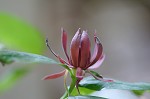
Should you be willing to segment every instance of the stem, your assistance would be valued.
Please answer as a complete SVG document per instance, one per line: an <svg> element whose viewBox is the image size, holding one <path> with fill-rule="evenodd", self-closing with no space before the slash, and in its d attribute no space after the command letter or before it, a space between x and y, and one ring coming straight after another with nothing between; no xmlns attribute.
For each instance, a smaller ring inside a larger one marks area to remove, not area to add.
<svg viewBox="0 0 150 99"><path fill-rule="evenodd" d="M67 77L68 73L68 72L67 70L64 76L64 86L68 94L69 97L69 92L66 82Z"/></svg>
<svg viewBox="0 0 150 99"><path fill-rule="evenodd" d="M71 80L72 78L71 84L68 90L69 91L66 91L62 97L59 99L64 99L68 97L68 94L70 95L75 87L77 79L75 75L76 73L76 69L72 69L72 74L74 75L71 75ZM68 92L69 92L70 93L68 93Z"/></svg>

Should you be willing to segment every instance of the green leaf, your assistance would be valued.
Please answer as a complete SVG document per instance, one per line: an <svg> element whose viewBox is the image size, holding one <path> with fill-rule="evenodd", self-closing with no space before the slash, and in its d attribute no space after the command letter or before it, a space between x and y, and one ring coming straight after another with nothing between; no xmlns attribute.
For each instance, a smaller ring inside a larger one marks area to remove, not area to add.
<svg viewBox="0 0 150 99"><path fill-rule="evenodd" d="M80 87L79 86L80 93L83 95L88 95L94 92L96 91L94 91L86 88ZM78 92L76 88L75 87L71 94L73 96L77 96L78 94Z"/></svg>
<svg viewBox="0 0 150 99"><path fill-rule="evenodd" d="M145 90L132 90L133 93L138 96L142 96L144 94Z"/></svg>
<svg viewBox="0 0 150 99"><path fill-rule="evenodd" d="M108 99L106 98L94 96L71 96L67 98L70 99Z"/></svg>
<svg viewBox="0 0 150 99"><path fill-rule="evenodd" d="M13 62L26 63L44 63L53 64L57 64L59 63L47 57L40 55L28 53L23 52L11 51L0 51L0 62L3 64L9 64Z"/></svg>
<svg viewBox="0 0 150 99"><path fill-rule="evenodd" d="M28 52L40 54L44 51L45 45L44 38L41 34L41 32L35 27L31 25L26 21L24 21L20 19L19 18L8 14L3 12L4 13L0 12L0 45L2 45L6 46L6 48Z"/></svg>
<svg viewBox="0 0 150 99"><path fill-rule="evenodd" d="M91 73L97 77L102 78L103 78L100 74L94 71L90 70L90 74Z"/></svg>
<svg viewBox="0 0 150 99"><path fill-rule="evenodd" d="M23 67L19 68L15 68L8 71L8 69L6 73L4 73L4 74L0 79L0 93L4 92L5 91L11 87L15 84L16 84L17 80L18 82L23 76L24 78L24 74L25 75L29 72L30 68L26 67Z"/></svg>
<svg viewBox="0 0 150 99"><path fill-rule="evenodd" d="M81 79L80 86L80 87L84 87L89 89L98 91L102 89L103 88L110 89L114 89L129 90L150 90L150 83L145 83L143 82L133 83L124 82L120 81L111 79L114 81L104 81L96 80L95 78L91 77L88 77L84 78L82 81ZM106 79L104 80L108 80L110 79Z"/></svg>

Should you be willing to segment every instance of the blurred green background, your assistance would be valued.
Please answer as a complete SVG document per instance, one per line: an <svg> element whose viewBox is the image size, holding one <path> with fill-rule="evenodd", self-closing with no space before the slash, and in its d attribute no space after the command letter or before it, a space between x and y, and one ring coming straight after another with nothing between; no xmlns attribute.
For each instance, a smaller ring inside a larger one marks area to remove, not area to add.
<svg viewBox="0 0 150 99"><path fill-rule="evenodd" d="M33 53L42 54L42 53L44 50L44 38L41 33L39 29L25 21L26 20L22 20L18 17L13 16L13 15L2 12L0 12L0 44L3 48L10 49L18 50L23 51L29 52Z"/></svg>
<svg viewBox="0 0 150 99"><path fill-rule="evenodd" d="M56 59L49 51L43 49L46 49L44 39L48 36L51 46L60 56L65 57L61 48L61 37L60 28L62 27L68 32L69 42L78 28L88 30L90 36L91 42L94 42L93 37L93 33L96 28L97 34L101 40L104 47L104 51L106 55L106 58L102 66L98 69L96 71L101 73L104 77L108 77L120 80L132 82L139 81L146 82L150 82L149 72L150 68L150 43L150 4L149 0L63 0L59 0L55 1L51 0L0 0L0 13L1 11L0 20L0 47L3 47L15 50L24 51L41 54ZM63 84L63 78L58 79L50 81L42 81L41 78L47 74L54 73L63 69L58 66L54 65L43 65L39 64L33 67L34 69L25 76L12 88L8 90L4 93L0 95L0 99L58 99L62 95L64 91ZM3 67L2 65L0 68L0 76L5 76L5 72L9 72L15 68L25 67L20 64L14 64ZM140 98L149 99L150 95L146 93ZM132 97L127 99L133 99ZM135 99L140 99L136 97ZM126 95L130 96L129 94Z"/></svg>
<svg viewBox="0 0 150 99"><path fill-rule="evenodd" d="M44 38L39 29L34 26L33 26L27 22L22 20L19 18L7 13L1 12L0 13L0 50L15 50L27 52L39 54L43 54L44 50ZM2 94L14 86L19 80L25 76L25 74L29 73L31 66L23 66L19 65L18 67L13 66L11 67L7 70L2 71L0 81L0 95ZM6 64L1 64L4 65ZM4 66L3 68L5 68Z"/></svg>

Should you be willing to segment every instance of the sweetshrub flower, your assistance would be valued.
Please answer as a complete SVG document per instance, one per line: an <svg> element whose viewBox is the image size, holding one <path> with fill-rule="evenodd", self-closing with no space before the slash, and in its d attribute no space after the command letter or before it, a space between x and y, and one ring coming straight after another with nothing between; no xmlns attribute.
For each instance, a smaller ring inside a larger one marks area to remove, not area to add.
<svg viewBox="0 0 150 99"><path fill-rule="evenodd" d="M72 39L70 46L70 56L68 55L67 50L67 34L62 28L62 47L67 58L67 61L66 61L63 59L53 51L50 47L48 43L48 40L46 40L46 43L50 50L59 60L62 64L66 65L70 68L72 68L76 69L76 78L78 79L76 87L80 81L83 77L85 73L86 70L95 69L99 67L102 63L105 57L103 53L103 48L101 43L99 39L96 35L96 32L94 35L94 39L95 43L93 55L91 55L90 41L89 37L87 33L87 31L81 31L80 27ZM65 70L59 73L49 75L44 77L44 80L57 78L63 76L67 70Z"/></svg>

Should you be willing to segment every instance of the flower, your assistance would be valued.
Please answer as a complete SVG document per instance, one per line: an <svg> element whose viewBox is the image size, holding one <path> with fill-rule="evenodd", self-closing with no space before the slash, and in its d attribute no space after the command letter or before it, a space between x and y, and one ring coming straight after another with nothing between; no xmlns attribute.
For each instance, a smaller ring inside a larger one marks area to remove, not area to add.
<svg viewBox="0 0 150 99"><path fill-rule="evenodd" d="M95 43L94 53L93 54L91 58L90 44L89 35L88 37L87 31L85 31L81 32L80 28L76 33L71 42L70 51L71 51L71 55L69 61L70 59L70 64L75 68L81 68L83 70L89 69L93 69L99 67L101 64L104 58L103 53L102 55L103 50L102 43L101 45L100 41L96 35L94 35Z"/></svg>
<svg viewBox="0 0 150 99"><path fill-rule="evenodd" d="M88 35L87 32L88 31L81 31L80 27L72 39L70 46L70 56L68 55L67 50L67 34L62 28L62 47L67 58L67 61L66 61L63 59L52 50L48 44L48 40L46 40L46 43L52 53L58 58L61 63L66 65L70 68L75 68L76 70L76 77L78 78L78 82L83 78L84 72L85 70L94 69L98 68L102 63L105 57L103 53L103 48L101 43L99 39L96 35L96 33L95 32L94 36L95 45L92 57L91 55L90 40ZM57 78L63 76L65 74L66 70L63 71L59 73L49 75L44 77L44 80Z"/></svg>

